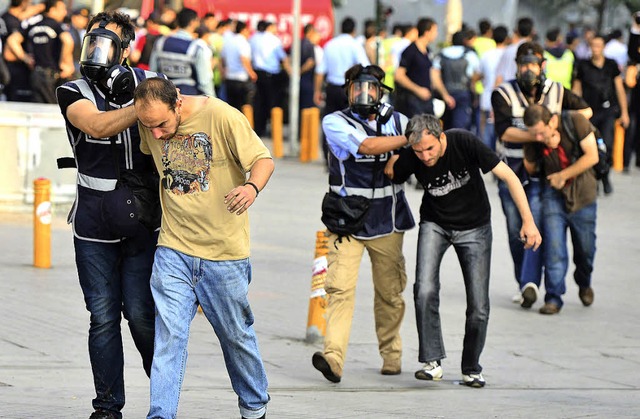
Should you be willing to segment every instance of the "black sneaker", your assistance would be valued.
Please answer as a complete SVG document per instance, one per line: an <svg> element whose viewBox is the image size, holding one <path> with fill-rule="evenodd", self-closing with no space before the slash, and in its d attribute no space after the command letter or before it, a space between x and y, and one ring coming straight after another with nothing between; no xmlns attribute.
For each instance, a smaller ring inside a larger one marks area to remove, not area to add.
<svg viewBox="0 0 640 419"><path fill-rule="evenodd" d="M481 388L485 386L486 382L484 378L483 377L482 373L477 373L479 374L463 374L463 384L468 385L466 386L477 388Z"/></svg>
<svg viewBox="0 0 640 419"><path fill-rule="evenodd" d="M323 374L326 379L334 383L339 383L341 380L341 376L334 372L329 363L329 362L322 352L316 352L312 357L312 363L315 368Z"/></svg>
<svg viewBox="0 0 640 419"><path fill-rule="evenodd" d="M537 299L538 295L538 287L533 283L529 282L523 288L522 293L522 297L521 308L531 308Z"/></svg>

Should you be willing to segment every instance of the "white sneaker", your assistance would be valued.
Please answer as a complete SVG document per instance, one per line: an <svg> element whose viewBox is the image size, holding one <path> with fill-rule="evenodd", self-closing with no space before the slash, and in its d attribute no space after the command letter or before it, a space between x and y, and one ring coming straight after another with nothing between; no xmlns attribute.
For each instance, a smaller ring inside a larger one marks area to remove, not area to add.
<svg viewBox="0 0 640 419"><path fill-rule="evenodd" d="M443 375L443 370L438 361L432 361L425 364L420 370L416 371L414 375L416 379L425 380L438 380L442 379Z"/></svg>
<svg viewBox="0 0 640 419"><path fill-rule="evenodd" d="M513 296L511 300L513 304L522 304L523 299L522 294L519 289L518 292L518 293Z"/></svg>
<svg viewBox="0 0 640 419"><path fill-rule="evenodd" d="M484 387L486 383L481 373L477 373L479 374L463 374L462 379L463 377L463 383L469 387L480 388Z"/></svg>
<svg viewBox="0 0 640 419"><path fill-rule="evenodd" d="M523 287L521 297L522 297L521 308L531 308L536 301L538 297L538 287L533 283L529 282Z"/></svg>

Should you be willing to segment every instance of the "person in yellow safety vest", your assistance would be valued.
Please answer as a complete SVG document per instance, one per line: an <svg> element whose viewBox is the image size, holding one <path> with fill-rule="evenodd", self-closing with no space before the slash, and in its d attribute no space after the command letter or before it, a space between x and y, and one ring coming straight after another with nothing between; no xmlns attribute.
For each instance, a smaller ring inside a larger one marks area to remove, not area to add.
<svg viewBox="0 0 640 419"><path fill-rule="evenodd" d="M401 24L397 24L393 27L391 36L386 38L381 42L382 54L382 60L379 64L385 71L385 79L383 80L384 84L393 89L394 87L394 76L397 62L395 64L392 54L393 47L397 42L402 40L403 34L403 27Z"/></svg>
<svg viewBox="0 0 640 419"><path fill-rule="evenodd" d="M544 55L546 62L546 76L549 80L560 82L565 88L570 89L574 75L574 65L575 57L572 51L563 44L559 28L553 28L547 31Z"/></svg>

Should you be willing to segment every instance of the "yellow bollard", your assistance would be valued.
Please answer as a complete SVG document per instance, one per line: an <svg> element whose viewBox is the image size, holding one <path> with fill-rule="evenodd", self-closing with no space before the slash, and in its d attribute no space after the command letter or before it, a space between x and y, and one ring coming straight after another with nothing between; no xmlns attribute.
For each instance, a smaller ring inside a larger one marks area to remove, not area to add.
<svg viewBox="0 0 640 419"><path fill-rule="evenodd" d="M625 136L625 130L623 126L616 120L615 126L614 139L613 143L612 158L612 168L617 171L621 171L623 168L623 155Z"/></svg>
<svg viewBox="0 0 640 419"><path fill-rule="evenodd" d="M254 118L253 109L252 105L248 104L246 104L242 106L242 113L244 114L248 121L252 129L254 128Z"/></svg>
<svg viewBox="0 0 640 419"><path fill-rule="evenodd" d="M309 136L310 112L309 108L304 108L301 113L300 139L300 162L309 162L309 154L310 138Z"/></svg>
<svg viewBox="0 0 640 419"><path fill-rule="evenodd" d="M316 107L312 107L310 109L310 113L309 120L310 118L309 135L309 160L314 161L318 159L319 155L319 147L320 113L320 109Z"/></svg>
<svg viewBox="0 0 640 419"><path fill-rule="evenodd" d="M316 232L316 247L312 275L311 293L309 305L308 321L306 335L306 342L311 343L322 340L325 335L326 327L325 311L327 304L327 296L324 289L327 273L327 269L328 239L326 235L326 230Z"/></svg>
<svg viewBox="0 0 640 419"><path fill-rule="evenodd" d="M273 153L274 157L279 158L283 157L284 153L283 150L283 109L279 107L274 107L271 111L271 122L273 145Z"/></svg>
<svg viewBox="0 0 640 419"><path fill-rule="evenodd" d="M52 216L50 196L51 184L50 180L43 178L34 179L34 266L40 268L51 268L51 226Z"/></svg>

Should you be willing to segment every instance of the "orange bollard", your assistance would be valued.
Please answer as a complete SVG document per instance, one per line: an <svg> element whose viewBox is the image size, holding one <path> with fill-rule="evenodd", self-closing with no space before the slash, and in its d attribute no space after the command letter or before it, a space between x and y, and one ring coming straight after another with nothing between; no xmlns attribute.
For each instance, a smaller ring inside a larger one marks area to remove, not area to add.
<svg viewBox="0 0 640 419"><path fill-rule="evenodd" d="M283 149L283 109L279 107L274 107L271 111L271 122L273 145L273 151L274 157L278 158L282 158L284 154Z"/></svg>
<svg viewBox="0 0 640 419"><path fill-rule="evenodd" d="M309 155L310 139L309 135L310 119L309 120L310 115L309 108L304 108L301 113L300 139L300 162L309 162Z"/></svg>
<svg viewBox="0 0 640 419"><path fill-rule="evenodd" d="M34 266L40 268L51 268L51 226L52 216L50 196L51 186L50 180L43 178L34 179Z"/></svg>
<svg viewBox="0 0 640 419"><path fill-rule="evenodd" d="M254 118L253 109L252 105L248 104L246 104L242 106L242 113L244 114L248 121L252 129L254 128Z"/></svg>
<svg viewBox="0 0 640 419"><path fill-rule="evenodd" d="M614 139L613 143L612 156L612 168L617 171L623 170L623 156L625 136L625 130L623 126L616 120L615 126Z"/></svg>
<svg viewBox="0 0 640 419"><path fill-rule="evenodd" d="M327 296L324 289L327 273L327 269L328 239L326 235L326 230L316 232L316 247L312 275L311 293L309 305L308 320L306 335L306 342L313 343L322 340L325 335L326 329L326 320L324 316L327 304Z"/></svg>
<svg viewBox="0 0 640 419"><path fill-rule="evenodd" d="M310 108L310 113L309 120L310 118L309 135L310 140L309 145L309 160L314 161L318 159L319 155L320 119L320 109L316 107Z"/></svg>

